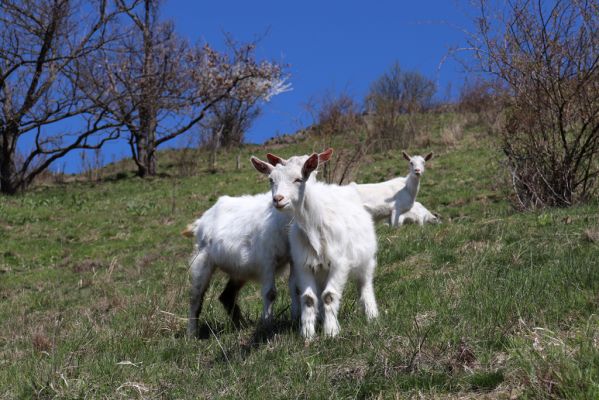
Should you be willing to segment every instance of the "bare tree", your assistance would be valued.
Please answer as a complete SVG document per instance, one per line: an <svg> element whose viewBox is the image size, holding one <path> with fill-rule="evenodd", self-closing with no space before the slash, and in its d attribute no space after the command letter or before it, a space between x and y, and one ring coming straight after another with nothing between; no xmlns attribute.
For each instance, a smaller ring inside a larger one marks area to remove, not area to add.
<svg viewBox="0 0 599 400"><path fill-rule="evenodd" d="M214 105L211 109L205 123L202 124L206 135L207 135L206 142L212 146L212 142L216 142L217 147L229 149L234 147L238 147L243 143L246 133L256 119L261 113L261 109L257 102L257 98L245 100L238 99L233 97L227 97Z"/></svg>
<svg viewBox="0 0 599 400"><path fill-rule="evenodd" d="M55 161L74 149L99 148L105 141L117 138L119 134L118 123L104 120L104 114L77 89L78 72L73 66L77 61L93 54L115 39L110 26L121 11L111 6L107 0L98 0L91 2L67 0L0 0L0 192L7 194L13 194L25 188ZM29 145L19 145L26 138ZM64 128L68 125L74 128ZM19 157L19 147L22 153Z"/></svg>
<svg viewBox="0 0 599 400"><path fill-rule="evenodd" d="M418 72L412 71L403 71L397 62L392 67L372 84L366 101L370 125L373 130L380 148L407 147L415 137L417 129L413 115L426 109L432 104L432 99L436 90L435 83ZM407 118L400 118L401 115L407 115Z"/></svg>
<svg viewBox="0 0 599 400"><path fill-rule="evenodd" d="M208 116L200 125L200 133L203 147L210 149L210 157L209 162L211 171L216 171L217 151L222 148L228 150L234 147L240 148L244 140L247 131L261 112L261 108L257 103L257 98L254 99L242 100L232 97L226 97L218 102L211 108ZM239 160L237 168L239 169Z"/></svg>
<svg viewBox="0 0 599 400"><path fill-rule="evenodd" d="M314 99L305 107L312 116L313 121L310 131L317 143L318 148L324 148L333 147L337 149L333 159L324 165L323 174L324 180L329 183L346 184L352 181L359 166L369 150L372 143L362 117L361 107L352 97L345 93L334 95L329 93L318 99Z"/></svg>
<svg viewBox="0 0 599 400"><path fill-rule="evenodd" d="M431 105L432 99L436 89L434 82L433 82L417 71L403 71L397 61L390 69L375 81L372 85L367 99L371 106L376 107L378 102L383 102L391 106L399 113L406 113L422 111Z"/></svg>
<svg viewBox="0 0 599 400"><path fill-rule="evenodd" d="M503 146L512 180L516 205L521 208L532 208L546 206L567 206L593 195L599 173L599 31L599 5L596 1L576 0L560 0L549 2L522 0L513 0L508 3L479 0L478 30L471 40L470 47L475 49L479 67L484 71L502 80L509 89L509 99L505 125L502 131Z"/></svg>
<svg viewBox="0 0 599 400"><path fill-rule="evenodd" d="M132 27L130 33L112 48L105 49L101 57L88 62L86 79L82 84L91 98L97 98L94 93L105 90L106 96L96 101L110 119L123 123L128 129L132 156L137 165L139 176L156 175L156 151L159 146L187 132L206 116L207 112L216 104L229 96L240 99L259 97L268 98L286 89L279 64L267 62L256 62L254 55L254 46L250 44L231 48L229 53L220 53L207 46L191 46L174 32L173 23L159 21L158 0L143 0L141 6L127 12ZM123 10L129 9L124 0L117 0Z"/></svg>

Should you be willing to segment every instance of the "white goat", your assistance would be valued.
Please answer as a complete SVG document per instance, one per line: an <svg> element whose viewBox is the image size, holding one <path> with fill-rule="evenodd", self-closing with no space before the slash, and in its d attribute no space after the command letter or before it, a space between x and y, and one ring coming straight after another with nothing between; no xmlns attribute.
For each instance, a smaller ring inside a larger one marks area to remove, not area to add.
<svg viewBox="0 0 599 400"><path fill-rule="evenodd" d="M421 225L428 223L436 224L441 223L438 217L432 213L427 209L419 202L415 201L414 204L410 210L400 215L398 219L398 224L399 226L410 223Z"/></svg>
<svg viewBox="0 0 599 400"><path fill-rule="evenodd" d="M301 334L308 339L313 338L320 299L324 313L323 330L325 335L334 336L339 333L337 315L343 290L349 275L353 275L357 279L361 295L361 300L368 320L377 317L378 313L372 282L376 261L377 242L372 218L364 208L356 190L350 186L329 185L309 179L319 164L329 160L333 149L329 149L319 154L313 153L302 166L280 159L274 167L252 156L252 163L259 172L269 175L274 205L277 209L293 215L293 223L289 233L292 261L301 304Z"/></svg>
<svg viewBox="0 0 599 400"><path fill-rule="evenodd" d="M271 205L272 199L270 192L256 195L236 197L223 196L198 219L187 227L182 233L186 236L195 235L196 241L190 269L192 282L190 300L188 335L195 336L198 332L198 318L201 311L204 295L207 289L213 273L217 268L229 275L229 280L219 299L236 325L240 323L241 315L236 299L238 292L248 280L259 281L262 286L263 309L262 318L266 320L272 317L272 304L276 298L275 275L283 271L290 261L290 254L288 240L288 231L291 215L277 212ZM291 313L295 319L299 315L299 304L296 296L292 296ZM301 166L308 156L291 158L288 164ZM291 270L289 281L290 292L295 294L296 288Z"/></svg>
<svg viewBox="0 0 599 400"><path fill-rule="evenodd" d="M425 162L429 160L433 157L433 152L429 153L426 157L418 156L410 157L406 152L402 152L404 158L409 161L409 173L407 177L399 177L384 182L372 184L358 184L352 183L352 185L358 192L366 209L373 217L377 221L385 218L389 218L389 224L393 226L398 226L401 214L408 212L413 206L419 190L420 183L420 179L425 169Z"/></svg>

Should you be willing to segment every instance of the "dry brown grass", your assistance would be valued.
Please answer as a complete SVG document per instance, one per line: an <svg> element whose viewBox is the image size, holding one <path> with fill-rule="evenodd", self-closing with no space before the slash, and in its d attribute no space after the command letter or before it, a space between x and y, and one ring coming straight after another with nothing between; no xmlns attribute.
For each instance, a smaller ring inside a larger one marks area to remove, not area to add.
<svg viewBox="0 0 599 400"><path fill-rule="evenodd" d="M455 146L463 137L464 133L464 122L460 119L449 124L443 127L441 131L440 139L442 144L446 146L451 147Z"/></svg>
<svg viewBox="0 0 599 400"><path fill-rule="evenodd" d="M40 352L47 352L51 351L54 347L51 340L47 337L45 333L41 332L36 332L32 337L32 345L34 350Z"/></svg>
<svg viewBox="0 0 599 400"><path fill-rule="evenodd" d="M593 243L599 243L599 229L597 228L588 228L590 229L586 229L583 233L583 238L587 241Z"/></svg>

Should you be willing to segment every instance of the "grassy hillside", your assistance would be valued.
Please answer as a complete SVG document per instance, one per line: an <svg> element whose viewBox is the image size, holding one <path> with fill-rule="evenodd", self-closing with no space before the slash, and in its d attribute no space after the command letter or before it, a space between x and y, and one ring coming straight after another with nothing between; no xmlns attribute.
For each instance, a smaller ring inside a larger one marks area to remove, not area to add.
<svg viewBox="0 0 599 400"><path fill-rule="evenodd" d="M375 286L381 317L369 326L358 306L355 285L348 285L340 313L341 335L333 340L321 337L306 345L289 320L289 301L284 278L278 280L277 320L271 330L257 325L262 305L256 284L246 286L239 301L250 326L235 331L217 299L225 283L223 275L215 274L201 317L206 338L193 341L184 337L188 298L187 262L193 243L178 234L184 226L221 196L267 191L267 180L254 171L247 160L250 152L263 156L266 150L256 147L242 150L242 168L236 171L233 159L221 161L218 173L203 172L188 178L168 177L144 180L112 174L103 183L73 183L43 187L17 197L0 199L0 398L397 398L423 396L427 398L599 398L599 204L525 214L512 212L501 191L498 155L488 138L472 128L450 147L442 135L443 116L431 133L430 147L411 149L415 155L433 149L437 155L427 166L418 200L443 216L443 225L394 229L378 224L379 250ZM372 156L359 173L358 182L374 182L406 173L407 167L398 150ZM319 149L319 143L306 142L275 149L283 156Z"/></svg>

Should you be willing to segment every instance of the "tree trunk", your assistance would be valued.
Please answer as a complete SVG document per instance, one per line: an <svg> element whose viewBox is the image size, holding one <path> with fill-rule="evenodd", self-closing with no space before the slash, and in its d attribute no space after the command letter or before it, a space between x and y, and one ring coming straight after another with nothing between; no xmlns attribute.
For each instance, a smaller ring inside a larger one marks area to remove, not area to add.
<svg viewBox="0 0 599 400"><path fill-rule="evenodd" d="M7 155L3 148L2 151L2 161L0 165L0 192L4 194L13 195L18 191L19 184L17 179L16 166L14 160L14 156Z"/></svg>
<svg viewBox="0 0 599 400"><path fill-rule="evenodd" d="M157 118L156 111L153 106L149 115L147 139L147 149L146 164L149 177L150 176L155 176L157 172L156 169L156 140Z"/></svg>
<svg viewBox="0 0 599 400"><path fill-rule="evenodd" d="M138 168L137 175L142 178L148 175L146 162L147 158L147 148L143 137L136 137L136 151L135 160Z"/></svg>
<svg viewBox="0 0 599 400"><path fill-rule="evenodd" d="M215 170L216 172L217 156L217 147L214 143L213 145L210 154L209 165L210 163L210 170L214 172Z"/></svg>
<svg viewBox="0 0 599 400"><path fill-rule="evenodd" d="M212 139L212 147L210 157L210 163L211 167L210 168L212 172L216 171L217 159L217 151L219 147L224 127L224 125L220 127L220 129L216 132L215 132L214 136Z"/></svg>
<svg viewBox="0 0 599 400"><path fill-rule="evenodd" d="M21 186L17 175L16 162L16 147L13 138L13 134L7 131L1 132L0 151L0 192L4 194L12 195L16 193Z"/></svg>
<svg viewBox="0 0 599 400"><path fill-rule="evenodd" d="M146 165L149 177L150 176L154 176L157 174L156 167L156 149L153 143L152 145L148 150L148 152L146 160Z"/></svg>
<svg viewBox="0 0 599 400"><path fill-rule="evenodd" d="M155 51L154 47L153 34L152 8L153 4L153 0L145 0L144 4L145 10L143 28L144 61L143 68L143 74L141 86L142 92L142 102L139 113L140 123L139 135L137 139L138 176L143 177L156 175L156 141L157 117L156 105L154 102L156 92L155 71L153 57Z"/></svg>
<svg viewBox="0 0 599 400"><path fill-rule="evenodd" d="M137 138L136 146L137 154L137 158L136 162L138 168L137 175L141 177L154 176L156 175L156 154L155 141L153 140L154 134L150 135L143 134L143 135Z"/></svg>

